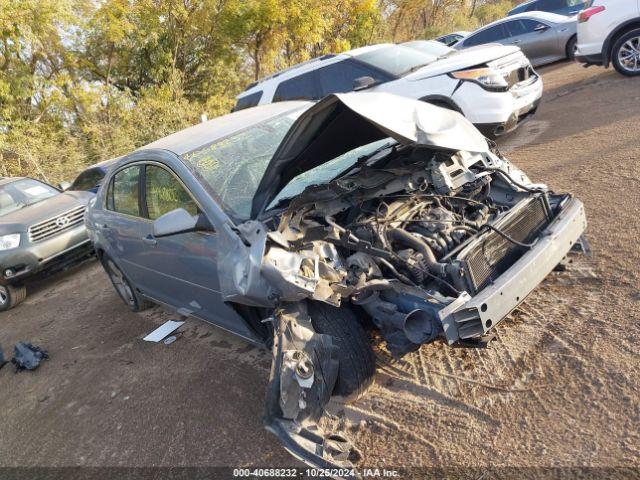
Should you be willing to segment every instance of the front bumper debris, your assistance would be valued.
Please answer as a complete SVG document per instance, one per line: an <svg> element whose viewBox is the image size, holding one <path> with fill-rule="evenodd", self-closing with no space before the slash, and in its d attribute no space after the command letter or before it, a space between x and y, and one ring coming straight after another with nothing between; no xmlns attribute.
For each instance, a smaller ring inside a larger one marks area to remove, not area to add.
<svg viewBox="0 0 640 480"><path fill-rule="evenodd" d="M497 325L528 296L561 261L579 241L587 225L583 203L576 199L570 199L563 208L561 213L556 217L540 236L536 244L493 283L465 302L461 302L457 308L444 311L441 319L445 335L449 344L462 340L484 336Z"/></svg>

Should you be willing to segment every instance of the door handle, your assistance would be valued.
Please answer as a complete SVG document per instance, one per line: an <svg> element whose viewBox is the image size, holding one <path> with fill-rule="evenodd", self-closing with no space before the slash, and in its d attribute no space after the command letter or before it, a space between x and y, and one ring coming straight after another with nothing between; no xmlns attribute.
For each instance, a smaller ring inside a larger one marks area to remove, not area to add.
<svg viewBox="0 0 640 480"><path fill-rule="evenodd" d="M157 245L157 241L152 235L148 235L142 239L144 244L151 246L155 246Z"/></svg>
<svg viewBox="0 0 640 480"><path fill-rule="evenodd" d="M522 43L521 42L521 40L514 40L512 43L517 45L518 44Z"/></svg>

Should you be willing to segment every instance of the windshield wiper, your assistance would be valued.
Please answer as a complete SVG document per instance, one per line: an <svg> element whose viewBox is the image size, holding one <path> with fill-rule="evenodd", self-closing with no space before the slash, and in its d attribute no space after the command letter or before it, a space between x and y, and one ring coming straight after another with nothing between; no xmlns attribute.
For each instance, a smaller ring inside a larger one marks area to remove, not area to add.
<svg viewBox="0 0 640 480"><path fill-rule="evenodd" d="M421 64L410 68L407 73L412 73L424 67L429 65L434 62L430 62L422 64Z"/></svg>

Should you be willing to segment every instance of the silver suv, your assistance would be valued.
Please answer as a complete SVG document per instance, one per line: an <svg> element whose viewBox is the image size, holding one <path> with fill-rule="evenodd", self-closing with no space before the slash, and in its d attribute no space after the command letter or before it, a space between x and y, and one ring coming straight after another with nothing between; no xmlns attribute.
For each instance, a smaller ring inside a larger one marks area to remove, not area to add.
<svg viewBox="0 0 640 480"><path fill-rule="evenodd" d="M86 206L94 194L87 192L63 192L47 184L31 178L0 178L0 311L8 310L22 301L26 296L25 281L36 276L43 276L65 268L91 254L92 247L87 235L83 220Z"/></svg>

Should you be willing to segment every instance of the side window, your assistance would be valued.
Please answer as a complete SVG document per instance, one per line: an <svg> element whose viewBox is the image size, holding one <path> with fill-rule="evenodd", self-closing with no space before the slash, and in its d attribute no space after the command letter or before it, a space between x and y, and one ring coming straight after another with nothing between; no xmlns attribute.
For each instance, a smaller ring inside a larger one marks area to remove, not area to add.
<svg viewBox="0 0 640 480"><path fill-rule="evenodd" d="M538 26L543 25L541 22L537 22L532 20L524 19L523 20L519 20L508 22L505 25L512 37L533 33Z"/></svg>
<svg viewBox="0 0 640 480"><path fill-rule="evenodd" d="M553 11L560 10L567 7L567 0L541 0L538 5L538 8L544 11Z"/></svg>
<svg viewBox="0 0 640 480"><path fill-rule="evenodd" d="M263 94L262 90L238 99L233 111L236 111L252 107L257 106Z"/></svg>
<svg viewBox="0 0 640 480"><path fill-rule="evenodd" d="M509 37L509 35L505 28L503 24L500 24L482 31L464 41L464 46L466 47L480 45L494 42L498 42L503 40Z"/></svg>
<svg viewBox="0 0 640 480"><path fill-rule="evenodd" d="M69 189L75 191L87 191L92 189L96 187L101 181L105 174L99 169L91 169L80 174Z"/></svg>
<svg viewBox="0 0 640 480"><path fill-rule="evenodd" d="M107 194L107 209L120 213L135 216L141 216L139 202L139 181L140 167L136 165L117 172L111 181Z"/></svg>
<svg viewBox="0 0 640 480"><path fill-rule="evenodd" d="M542 2L543 1L540 0L533 2L524 9L521 11L525 12L540 11L543 7Z"/></svg>
<svg viewBox="0 0 640 480"><path fill-rule="evenodd" d="M191 197L173 174L163 168L147 164L146 169L145 183L146 205L149 219L154 220L167 213L178 208L183 208L192 215L196 215L199 212L197 206Z"/></svg>
<svg viewBox="0 0 640 480"><path fill-rule="evenodd" d="M317 70L320 86L320 92L322 97L332 93L342 93L352 91L355 79L365 76L370 76L377 80L381 80L380 75L370 69L350 61L345 60L340 62L332 64Z"/></svg>
<svg viewBox="0 0 640 480"><path fill-rule="evenodd" d="M312 71L290 79L283 82L278 86L274 95L273 102L292 100L315 100L319 98L316 80L316 72Z"/></svg>

